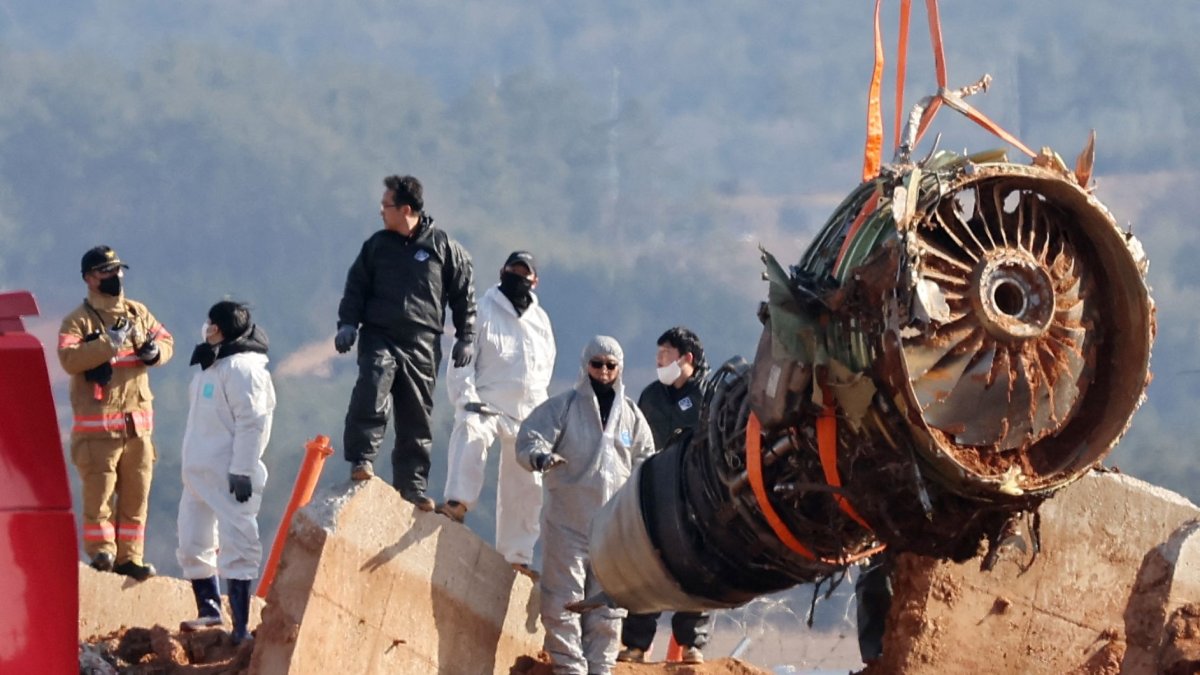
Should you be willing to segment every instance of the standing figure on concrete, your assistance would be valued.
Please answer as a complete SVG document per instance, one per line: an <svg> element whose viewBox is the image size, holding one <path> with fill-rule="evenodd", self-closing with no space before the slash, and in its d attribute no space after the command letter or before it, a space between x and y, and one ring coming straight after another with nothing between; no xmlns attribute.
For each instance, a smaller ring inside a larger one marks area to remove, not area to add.
<svg viewBox="0 0 1200 675"><path fill-rule="evenodd" d="M253 323L246 305L224 300L211 307L201 333L204 340L194 350L189 365L199 365L189 388L189 411L182 447L182 491L179 508L177 558L185 578L191 580L198 609L198 618L181 623L184 631L222 624L218 574L226 579L232 615L234 645L250 637L248 626L251 583L258 578L262 552L257 520L268 472L261 459L269 440L276 399L272 379L267 369L268 336Z"/></svg>
<svg viewBox="0 0 1200 675"><path fill-rule="evenodd" d="M543 569L540 581L541 616L545 632L545 649L551 657L555 674L611 674L619 648L620 621L625 611L601 607L578 614L565 607L601 591L588 559L588 532L591 519L628 479L634 467L654 453L654 442L648 423L632 400L626 397L621 375L624 353L615 338L596 335L583 350L579 378L573 390L552 397L533 410L520 427L516 449L520 464L530 470L544 473L545 501L542 520Z"/></svg>
<svg viewBox="0 0 1200 675"><path fill-rule="evenodd" d="M123 291L124 264L109 246L96 246L82 255L81 273L88 290L87 299L61 323L57 352L62 367L70 376L70 398L74 416L71 437L71 457L81 477L84 547L94 569L122 574L140 581L154 575L154 567L144 561L145 530L149 493L156 454L152 441L153 413L148 367L164 365L173 355L173 338L143 304L126 298Z"/></svg>
<svg viewBox="0 0 1200 675"><path fill-rule="evenodd" d="M708 369L701 342L697 335L686 327L676 326L666 331L658 338L656 355L657 379L643 390L637 404L649 423L657 449L664 449L671 440L685 431L695 431L704 395L704 378ZM702 649L707 642L710 615L700 612L675 612L672 617L672 632L676 641L683 649L683 662L688 663L703 663ZM643 662L654 638L660 613L630 614L623 622L621 639L623 648L617 659L624 662Z"/></svg>
<svg viewBox="0 0 1200 675"><path fill-rule="evenodd" d="M441 361L441 344L446 304L450 307L457 338L451 355L454 367L463 368L472 362L476 310L470 257L463 247L434 225L434 219L424 212L423 187L415 177L387 176L379 210L384 228L367 239L349 271L340 305L335 347L341 354L349 351L361 331L358 352L359 374L346 415L343 446L345 459L352 464L351 479L363 481L374 476L373 464L383 440L389 415L394 410L396 440L392 455L393 484L402 497L424 511L432 511L436 505L426 494L432 443L431 418L436 377Z"/></svg>
<svg viewBox="0 0 1200 675"><path fill-rule="evenodd" d="M541 474L525 471L516 463L515 442L520 423L538 405L545 402L557 352L550 321L533 291L538 282L535 259L528 251L511 252L500 272L500 283L485 291L478 310L476 357L468 366L449 369L448 390L456 409L454 427L449 444L449 465L444 495L446 500L437 511L461 523L469 509L474 508L482 489L488 450L498 437L501 449L496 506L496 548L516 570L532 577L533 549L539 534L539 520L543 500Z"/></svg>

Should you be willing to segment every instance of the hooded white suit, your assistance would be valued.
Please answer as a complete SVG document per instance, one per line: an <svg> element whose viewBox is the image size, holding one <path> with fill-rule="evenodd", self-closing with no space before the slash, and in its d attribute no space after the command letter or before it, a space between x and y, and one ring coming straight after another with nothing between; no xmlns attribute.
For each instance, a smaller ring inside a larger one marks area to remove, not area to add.
<svg viewBox="0 0 1200 675"><path fill-rule="evenodd" d="M627 480L635 466L655 452L651 430L636 404L625 396L620 370L614 384L615 396L606 424L602 425L598 402L587 371L587 362L598 356L607 356L623 364L623 353L615 338L600 335L592 339L582 353L580 376L573 390L550 398L532 412L520 427L516 451L520 464L533 471L535 458L553 450L568 461L544 475L545 502L542 514L543 568L541 579L541 617L546 632L545 648L554 661L554 672L572 674L611 673L619 647L619 630L624 611L604 608L590 610L580 615L565 609L566 605L601 591L589 565L587 553L590 519Z"/></svg>
<svg viewBox="0 0 1200 675"><path fill-rule="evenodd" d="M540 474L531 474L516 464L515 443L519 424L534 408L545 400L556 357L556 348L549 318L532 293L532 302L519 316L511 302L496 285L487 290L477 307L476 357L467 367L449 369L448 392L455 405L455 421L448 448L448 472L444 497L474 509L482 489L488 449L498 437L501 445L496 508L496 548L509 562L530 565L539 531L539 518L543 500ZM500 414L493 415L465 411L463 405L479 401Z"/></svg>
<svg viewBox="0 0 1200 675"><path fill-rule="evenodd" d="M203 579L218 574L227 579L254 579L258 577L262 553L257 518L268 473L261 457L268 443L276 399L265 352L244 351L227 356L219 356L211 366L196 373L189 388L190 406L182 448L182 473L183 485L178 518L179 547L176 556L186 579ZM239 503L230 491L229 474L250 476L254 493L247 502Z"/></svg>

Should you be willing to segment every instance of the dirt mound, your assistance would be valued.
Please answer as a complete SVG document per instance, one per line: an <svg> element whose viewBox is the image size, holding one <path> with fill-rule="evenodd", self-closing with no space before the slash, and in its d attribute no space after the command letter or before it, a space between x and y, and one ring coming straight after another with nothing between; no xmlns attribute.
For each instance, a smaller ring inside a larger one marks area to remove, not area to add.
<svg viewBox="0 0 1200 675"><path fill-rule="evenodd" d="M1160 672L1170 675L1200 673L1200 603L1192 603L1178 608L1169 619L1166 626L1165 644L1160 655Z"/></svg>
<svg viewBox="0 0 1200 675"><path fill-rule="evenodd" d="M253 646L253 640L238 646L233 645L227 632L218 628L185 633L173 633L158 625L151 628L124 628L102 636L93 636L81 643L81 673L100 675L115 673L130 675L242 675L248 670Z"/></svg>
<svg viewBox="0 0 1200 675"><path fill-rule="evenodd" d="M759 669L732 658L724 658L698 665L674 663L652 663L640 664L618 663L613 675L770 675L768 671ZM522 657L510 671L510 675L552 675L549 655L541 651L536 658Z"/></svg>

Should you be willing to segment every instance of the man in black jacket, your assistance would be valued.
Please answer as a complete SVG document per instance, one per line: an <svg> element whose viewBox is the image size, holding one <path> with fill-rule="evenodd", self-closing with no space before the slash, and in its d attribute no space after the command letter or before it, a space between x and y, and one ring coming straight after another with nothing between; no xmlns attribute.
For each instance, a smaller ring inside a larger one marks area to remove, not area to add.
<svg viewBox="0 0 1200 675"><path fill-rule="evenodd" d="M662 452L676 435L687 429L696 430L704 394L703 386L707 365L699 338L688 328L677 326L668 330L659 337L656 357L657 379L644 389L637 403L650 426L656 448ZM696 612L674 612L672 619L672 632L677 642L683 649L683 662L698 663L703 661L702 649L708 639L709 614ZM660 613L646 614L629 614L624 621L621 636L623 648L618 657L619 661L642 662L653 641Z"/></svg>
<svg viewBox="0 0 1200 675"><path fill-rule="evenodd" d="M380 211L384 228L367 239L348 273L339 313L335 346L341 354L352 348L361 327L358 355L359 377L352 393L344 430L344 457L352 464L351 479L366 480L374 476L373 465L386 429L389 411L395 409L396 443L392 454L393 484L403 497L424 511L432 511L436 504L425 494L431 461L433 393L441 360L441 338L447 304L450 308L457 338L451 355L455 368L471 363L476 309L471 259L463 247L434 225L433 218L423 211L423 186L414 176L387 176Z"/></svg>

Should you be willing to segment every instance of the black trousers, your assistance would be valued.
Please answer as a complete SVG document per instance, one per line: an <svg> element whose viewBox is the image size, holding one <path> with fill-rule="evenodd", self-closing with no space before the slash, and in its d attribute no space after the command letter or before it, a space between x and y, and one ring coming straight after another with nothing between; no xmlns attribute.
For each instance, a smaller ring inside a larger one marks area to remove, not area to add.
<svg viewBox="0 0 1200 675"><path fill-rule="evenodd" d="M689 612L674 612L672 618L672 633L677 643L682 646L702 648L708 641L711 616L707 613ZM662 613L636 614L631 613L623 621L621 638L622 644L626 647L637 648L644 651L649 650L656 632L658 619Z"/></svg>
<svg viewBox="0 0 1200 675"><path fill-rule="evenodd" d="M353 390L345 422L343 445L345 459L352 463L365 460L374 462L384 437L389 415L393 415L395 424L395 444L392 454L393 486L405 496L424 494L427 488L432 446L431 417L435 384L441 357L440 334L424 332L399 340L365 327L361 332L358 350L359 375Z"/></svg>
<svg viewBox="0 0 1200 675"><path fill-rule="evenodd" d="M860 654L864 662L880 658L883 652L883 639L885 631L885 620L891 604L892 596L891 574L893 567L893 558L885 553L871 558L866 568L861 571L855 582L857 630Z"/></svg>

